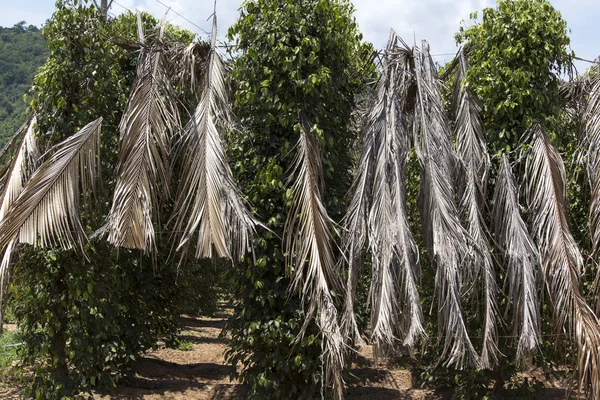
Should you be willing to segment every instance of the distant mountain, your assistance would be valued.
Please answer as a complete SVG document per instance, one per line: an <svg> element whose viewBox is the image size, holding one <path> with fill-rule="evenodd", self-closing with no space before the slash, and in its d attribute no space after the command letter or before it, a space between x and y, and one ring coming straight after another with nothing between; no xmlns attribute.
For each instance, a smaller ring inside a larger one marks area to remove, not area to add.
<svg viewBox="0 0 600 400"><path fill-rule="evenodd" d="M26 27L23 21L10 28L0 27L0 147L8 140L25 120L25 114L27 106L23 99L23 95L27 93L32 84L36 71L45 61L48 55L48 50L40 29L32 25Z"/></svg>

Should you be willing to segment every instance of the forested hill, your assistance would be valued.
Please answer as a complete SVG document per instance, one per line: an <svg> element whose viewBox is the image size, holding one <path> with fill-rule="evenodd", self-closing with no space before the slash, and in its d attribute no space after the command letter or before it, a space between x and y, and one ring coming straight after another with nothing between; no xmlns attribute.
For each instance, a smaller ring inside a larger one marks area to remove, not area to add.
<svg viewBox="0 0 600 400"><path fill-rule="evenodd" d="M23 95L27 92L31 85L36 71L46 60L48 50L40 29L32 25L26 26L24 21L10 28L0 27L0 147L5 143L25 120L26 104L23 99Z"/></svg>

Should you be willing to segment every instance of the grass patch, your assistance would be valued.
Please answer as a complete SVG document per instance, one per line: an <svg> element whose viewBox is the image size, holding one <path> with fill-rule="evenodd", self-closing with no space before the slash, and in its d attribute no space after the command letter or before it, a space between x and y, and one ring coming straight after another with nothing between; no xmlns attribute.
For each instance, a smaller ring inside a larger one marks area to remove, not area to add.
<svg viewBox="0 0 600 400"><path fill-rule="evenodd" d="M0 337L0 368L5 368L11 365L13 361L17 360L17 349L21 342L21 340L17 332L4 332Z"/></svg>
<svg viewBox="0 0 600 400"><path fill-rule="evenodd" d="M181 351L192 351L193 349L193 345L191 342L187 341L180 341L178 344L177 349Z"/></svg>

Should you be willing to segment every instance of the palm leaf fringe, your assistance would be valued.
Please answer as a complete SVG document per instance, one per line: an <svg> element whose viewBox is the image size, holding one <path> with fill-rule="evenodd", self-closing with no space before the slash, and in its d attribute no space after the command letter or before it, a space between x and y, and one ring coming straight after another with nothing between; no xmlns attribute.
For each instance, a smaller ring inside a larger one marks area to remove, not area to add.
<svg viewBox="0 0 600 400"><path fill-rule="evenodd" d="M589 214L589 231L592 247L592 256L596 257L600 256L600 64L594 64L588 73L589 77L586 81L585 89L584 93L588 95L582 118L583 133L581 143L583 159L587 167L587 173L591 191L591 198ZM595 295L597 300L595 306L596 313L600 316L600 270L598 270L594 284L595 288Z"/></svg>
<svg viewBox="0 0 600 400"><path fill-rule="evenodd" d="M348 262L348 276L346 286L346 294L341 324L342 333L348 344L354 343L360 347L364 345L356 320L354 308L354 302L363 259L363 249L365 245L367 236L367 215L371 194L373 167L373 155L374 147L372 134L362 137L362 151L357 170L350 192L353 193L348 210L342 222L344 228L342 241L345 255Z"/></svg>
<svg viewBox="0 0 600 400"><path fill-rule="evenodd" d="M483 346L481 354L481 368L489 368L497 363L498 347L497 322L499 315L496 299L498 292L487 227L484 219L487 179L490 166L490 161L485 142L485 135L481 118L481 106L478 100L465 86L467 67L466 57L461 49L457 56L458 63L456 81L453 96L453 105L455 117L455 131L457 154L461 162L464 173L459 180L459 194L461 211L471 240L469 242L471 258L468 263L467 274L467 280L473 282L482 280L484 312L483 337Z"/></svg>
<svg viewBox="0 0 600 400"><path fill-rule="evenodd" d="M290 292L300 293L302 303L309 305L307 319L298 337L302 337L312 316L316 314L316 322L323 336L323 347L322 356L325 369L325 377L327 384L333 388L335 398L342 399L344 385L341 375L344 365L344 340L338 324L338 314L332 298L332 292L342 292L342 283L337 271L332 248L332 236L328 226L332 222L328 216L321 198L322 171L321 158L316 136L305 116L301 114L300 119L301 130L294 172L295 178L292 190L293 194L292 205L284 228L285 250L288 265L293 268Z"/></svg>
<svg viewBox="0 0 600 400"><path fill-rule="evenodd" d="M78 247L82 250L87 238L79 219L80 205L80 193L96 192L96 180L99 170L100 131L102 118L100 118L87 125L78 132L57 145L51 150L53 155L39 166L19 196L15 199L0 223L0 249L5 250L13 240L42 247L57 246L63 249Z"/></svg>
<svg viewBox="0 0 600 400"><path fill-rule="evenodd" d="M479 358L471 342L466 328L460 299L461 293L461 268L469 254L468 238L469 234L461 225L458 208L455 202L454 176L453 171L458 163L450 141L451 133L444 111L432 60L429 54L429 45L423 40L422 52L414 48L415 75L417 87L414 130L416 149L420 164L421 176L420 204L422 211L425 244L432 261L437 266L436 279L436 287L438 306L438 320L440 336L444 338L443 352L440 360L445 360L444 365L462 368L466 365L479 366Z"/></svg>
<svg viewBox="0 0 600 400"><path fill-rule="evenodd" d="M32 116L26 124L25 123L14 138L20 138L16 153L7 165L5 176L4 183L0 197L0 223L2 222L13 203L21 193L24 187L36 168L40 155L34 128L36 124L36 117ZM4 292L7 284L10 278L10 267L13 249L17 241L16 236L8 244L4 252L0 266L0 308L4 299Z"/></svg>
<svg viewBox="0 0 600 400"><path fill-rule="evenodd" d="M138 12L138 40L141 46L140 61L138 65L136 78L132 86L130 97L119 127L120 137L116 174L116 183L111 210L108 219L108 241L115 246L138 249L148 252L155 251L155 233L153 223L160 208L160 198L169 197L171 137L179 128L180 124L176 98L169 79L168 65L161 42L164 23L162 23L156 40L149 44L145 39Z"/></svg>
<svg viewBox="0 0 600 400"><path fill-rule="evenodd" d="M0 192L3 199L4 197L4 191L12 169L15 162L15 157L25 143L24 142L24 135L30 135L29 141L33 140L36 143L29 143L36 149L32 149L32 154L27 156L28 162L24 164L25 166L29 165L28 169L30 175L35 170L36 164L40 156L36 138L33 129L32 129L35 124L35 116L32 115L17 131L9 141L8 141L0 152L0 162L3 166L0 172ZM27 155L30 151L26 151Z"/></svg>
<svg viewBox="0 0 600 400"><path fill-rule="evenodd" d="M36 169L40 154L34 129L36 122L36 117L32 116L27 124L27 128L21 136L17 149L17 151L8 166L5 176L5 180L0 197L0 221L3 219L12 204L22 191L29 178Z"/></svg>
<svg viewBox="0 0 600 400"><path fill-rule="evenodd" d="M539 124L535 124L531 131L532 138L531 151L526 163L527 189L527 200L533 216L532 224L535 228L534 233L540 251L545 280L553 306L555 325L557 332L566 330L574 341L578 349L578 371L580 379L580 386L588 390L592 398L600 398L600 322L582 295L580 285L581 272L583 267L583 258L569 229L566 212L566 182L564 165L560 155L552 145L545 131Z"/></svg>
<svg viewBox="0 0 600 400"><path fill-rule="evenodd" d="M175 229L180 237L177 249L182 251L182 257L186 255L192 242L193 236L197 234L195 257L213 257L213 251L220 257L226 257L236 261L248 250L250 236L254 233L256 222L246 208L240 193L235 184L233 176L226 159L223 143L220 132L235 129L229 99L229 89L226 83L226 67L216 50L216 15L213 22L211 47L204 70L203 85L200 101L193 116L185 128L178 145L178 152L182 154L182 173L175 204L173 217Z"/></svg>
<svg viewBox="0 0 600 400"><path fill-rule="evenodd" d="M188 45L178 42L170 43L166 50L168 59L172 62L173 66L172 70L173 82L178 88L182 89L193 98L194 104L196 104L200 101L206 75L203 71L207 64L208 57L210 54L211 44L204 41L193 42Z"/></svg>
<svg viewBox="0 0 600 400"><path fill-rule="evenodd" d="M522 218L517 198L517 186L507 156L503 155L498 174L494 196L493 220L495 237L503 251L506 267L505 291L507 295L507 312L513 309L513 326L514 334L518 336L516 360L520 362L528 359L539 346L541 334L540 323L540 312L537 293L540 280L540 258L538 250L529 233L526 225Z"/></svg>
<svg viewBox="0 0 600 400"><path fill-rule="evenodd" d="M346 227L345 245L350 263L349 268L349 278L356 279L362 258L359 253L367 239L372 259L371 312L371 341L378 352L385 353L399 342L404 346L413 347L419 337L424 337L423 320L417 284L419 274L418 249L409 228L405 195L406 164L410 154L410 133L399 96L405 94L410 83L408 71L410 51L399 47L396 35L392 30L384 59L383 70L363 128L364 146L359 169L354 184L354 194L345 222ZM347 296L344 320L346 326L349 320L357 332L352 307L354 287Z"/></svg>

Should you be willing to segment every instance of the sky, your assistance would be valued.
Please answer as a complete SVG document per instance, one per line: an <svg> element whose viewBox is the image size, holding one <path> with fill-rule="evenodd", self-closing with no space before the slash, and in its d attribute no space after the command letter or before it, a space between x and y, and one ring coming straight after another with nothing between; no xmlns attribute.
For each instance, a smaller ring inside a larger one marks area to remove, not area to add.
<svg viewBox="0 0 600 400"><path fill-rule="evenodd" d="M439 63L450 60L457 49L454 40L454 35L458 30L462 21L469 22L469 13L495 5L495 0L354 0L355 16L365 39L371 42L379 49L384 48L391 28L409 44L427 39L431 47L431 53ZM578 57L593 60L600 55L600 0L551 0L552 4L561 12L570 30L571 46ZM119 14L128 9L134 11L138 9L149 12L161 19L168 7L172 9L167 18L172 23L188 29L206 38L207 34L200 29L209 31L211 26L209 19L213 9L213 0L114 0L110 13ZM0 0L0 26L11 26L22 20L39 27L51 16L54 9L54 0ZM220 37L222 38L228 28L238 17L241 0L217 0L217 12ZM581 73L589 63L577 62L576 66ZM191 22L187 21L172 11L178 12Z"/></svg>

